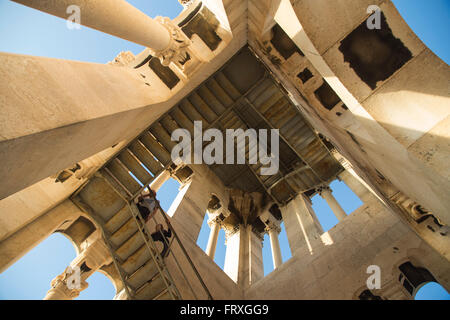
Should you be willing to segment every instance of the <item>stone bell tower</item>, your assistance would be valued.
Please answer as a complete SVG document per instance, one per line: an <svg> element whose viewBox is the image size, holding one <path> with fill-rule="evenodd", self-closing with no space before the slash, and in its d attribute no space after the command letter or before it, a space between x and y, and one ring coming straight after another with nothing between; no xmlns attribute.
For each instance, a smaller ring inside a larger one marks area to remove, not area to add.
<svg viewBox="0 0 450 320"><path fill-rule="evenodd" d="M229 0L181 1L184 9L177 18L151 18L123 0L88 1L84 0L13 0L18 3L67 20L70 4L79 7L82 25L145 46L141 53L122 52L107 65L6 53L0 53L0 233L0 273L56 231L67 236L77 249L77 258L51 282L45 299L73 299L88 286L90 275L100 270L114 282L117 299L412 299L421 285L434 280L450 291L450 186L449 179L450 69L416 37L390 0ZM270 139L258 145L236 145L246 160L230 162L223 153L214 164L173 157L175 130L185 128L191 137L187 145L208 148L213 140L196 139L196 122L222 136L234 129L236 141L249 139L247 132L276 131L277 146ZM162 210L146 221L136 206L139 195L149 188L157 192L170 177L177 180L181 186L168 212ZM337 179L344 182L364 203L348 216L329 184ZM311 198L317 194L324 199L340 223L325 233L312 207ZM264 175L265 157L252 161L257 146L278 154L278 171ZM275 271L264 277L262 243L264 235L268 233ZM226 256L223 270L213 261L220 229L226 232ZM162 244L151 237L158 223L174 234L166 240L168 256L161 255ZM283 222L293 257L283 263L278 236ZM210 234L206 252L196 245L204 218L207 214ZM366 282L370 265L381 269L380 288L369 288ZM367 20L379 19L379 27L369 28Z"/></svg>

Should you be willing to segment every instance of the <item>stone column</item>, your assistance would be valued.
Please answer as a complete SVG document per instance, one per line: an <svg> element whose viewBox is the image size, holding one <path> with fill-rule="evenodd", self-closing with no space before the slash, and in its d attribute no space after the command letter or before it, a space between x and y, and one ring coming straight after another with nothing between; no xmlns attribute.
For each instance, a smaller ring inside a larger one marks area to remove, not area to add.
<svg viewBox="0 0 450 320"><path fill-rule="evenodd" d="M214 259L220 229L221 223L220 219L217 217L213 217L215 218L208 220L208 224L211 228L211 229L206 250L206 254L213 259Z"/></svg>
<svg viewBox="0 0 450 320"><path fill-rule="evenodd" d="M282 263L281 249L279 244L278 235L281 231L280 227L274 224L270 224L266 227L266 231L268 232L270 239L272 255L274 267L274 269L278 268Z"/></svg>
<svg viewBox="0 0 450 320"><path fill-rule="evenodd" d="M248 230L248 265L249 272L248 275L248 280L245 286L249 286L253 284L264 277L263 256L262 251L264 236L263 234L258 233L250 226Z"/></svg>
<svg viewBox="0 0 450 320"><path fill-rule="evenodd" d="M176 229L181 227L194 243L196 242L201 229L211 195L211 191L210 181L196 176L189 182L182 186L171 206L167 212L168 216L173 218L172 223Z"/></svg>
<svg viewBox="0 0 450 320"><path fill-rule="evenodd" d="M158 17L154 20L124 0L105 0L99 1L77 0L60 0L56 1L46 0L34 1L36 0L12 0L14 1L64 19L68 19L72 21L74 15L79 14L79 23L83 25L144 46L149 48L152 55L158 57L161 61L163 65L168 66L172 61L179 66L179 61L187 58L187 53L186 48L192 43L189 39L182 31L179 27L168 18Z"/></svg>
<svg viewBox="0 0 450 320"><path fill-rule="evenodd" d="M79 296L80 292L88 287L86 279L94 273L101 267L112 262L112 259L109 250L100 235L100 232L96 232L85 241L82 245L82 252L76 257L65 271L52 280L51 284L52 288L47 293L44 300L72 300Z"/></svg>
<svg viewBox="0 0 450 320"><path fill-rule="evenodd" d="M339 204L332 194L331 188L327 186L323 186L318 189L318 190L321 197L326 201L333 212L339 221L342 221L347 216L345 212Z"/></svg>
<svg viewBox="0 0 450 320"><path fill-rule="evenodd" d="M323 232L323 230L316 218L310 203L310 199L302 194L300 194L285 206L281 208L281 211L291 251L294 256L306 249L311 255L313 253L315 245Z"/></svg>
<svg viewBox="0 0 450 320"><path fill-rule="evenodd" d="M160 174L150 183L150 187L153 191L157 192L167 180L169 180L171 176L171 174L169 170L165 170Z"/></svg>
<svg viewBox="0 0 450 320"><path fill-rule="evenodd" d="M345 170L340 175L339 173L338 178L344 182L363 202L367 202L372 200L376 198L385 203L373 190L355 171L353 167L349 161L340 154L337 150L333 149L331 153L339 162Z"/></svg>
<svg viewBox="0 0 450 320"><path fill-rule="evenodd" d="M226 250L224 272L233 280L242 287L246 288L264 276L262 257L262 246L263 236L255 233L250 225L245 226L241 224L236 226L233 230L226 230Z"/></svg>
<svg viewBox="0 0 450 320"><path fill-rule="evenodd" d="M80 10L80 24L112 35L159 51L168 48L171 38L169 32L165 27L130 4L123 0L105 0L99 1L77 0L60 0L56 1L44 0L13 0L13 1L53 15L67 20L73 13L69 7L73 5L78 6Z"/></svg>
<svg viewBox="0 0 450 320"><path fill-rule="evenodd" d="M226 230L226 250L224 268L224 272L234 281L238 284L239 276L239 266L241 262L241 245L242 241L241 237L242 229L239 225L233 230Z"/></svg>
<svg viewBox="0 0 450 320"><path fill-rule="evenodd" d="M0 242L0 272L4 271L28 252L48 237L54 232L64 226L68 227L73 222L83 213L69 200L67 200L36 219L13 234Z"/></svg>

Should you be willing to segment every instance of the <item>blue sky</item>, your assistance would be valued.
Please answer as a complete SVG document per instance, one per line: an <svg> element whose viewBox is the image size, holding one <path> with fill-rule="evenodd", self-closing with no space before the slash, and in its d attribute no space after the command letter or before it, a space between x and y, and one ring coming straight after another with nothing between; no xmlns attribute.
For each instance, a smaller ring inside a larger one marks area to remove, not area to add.
<svg viewBox="0 0 450 320"><path fill-rule="evenodd" d="M67 30L64 20L28 8L6 0L0 0L0 51L31 55L101 63L105 63L114 59L119 52L129 50L136 54L143 50L142 46L93 30L83 27L79 30ZM70 241L60 234L54 234L31 251L24 257L0 275L0 299L42 299L50 286L50 282L56 275L60 274L75 257L75 251ZM393 0L402 15L416 33L428 47L446 62L450 64L450 42L447 37L450 32L450 0ZM174 19L182 9L177 0L152 1L144 0L129 0L129 2L150 16L167 16ZM111 299L114 295L113 285L104 275L97 272L88 279L89 287L83 291L78 299ZM348 214L361 205L361 201L341 182L336 181L331 184L333 193ZM317 196L313 199L313 207L325 231L333 227L338 222L324 200ZM178 192L178 183L172 179L157 192L163 208L167 210ZM417 298L426 299L450 299L447 292L434 284L427 284ZM266 235L263 248L264 274L270 273L273 269L268 237ZM225 254L224 234L221 230L215 260L218 265L223 267ZM284 225L280 237L283 261L288 260L291 256ZM206 218L198 242L200 247L205 248L209 233Z"/></svg>

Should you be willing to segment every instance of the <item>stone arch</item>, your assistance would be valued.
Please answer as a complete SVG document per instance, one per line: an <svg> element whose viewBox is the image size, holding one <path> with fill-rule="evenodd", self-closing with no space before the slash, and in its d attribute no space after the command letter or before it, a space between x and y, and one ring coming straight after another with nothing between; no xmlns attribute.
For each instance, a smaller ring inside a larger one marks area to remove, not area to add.
<svg viewBox="0 0 450 320"><path fill-rule="evenodd" d="M419 290L428 283L433 282L437 283L448 290L448 283L447 283L441 279L445 279L442 273L447 271L443 269L444 270L430 270L428 263L423 263L425 257L427 261L430 259L439 258L441 257L434 257L433 252L431 257L428 257L431 253L420 248L414 248L409 250L407 256L397 262L393 265L392 274L394 280L400 284L403 292L408 299L413 299ZM439 265L439 263L431 263L434 265ZM445 263L440 265L445 266Z"/></svg>
<svg viewBox="0 0 450 320"><path fill-rule="evenodd" d="M70 225L63 229L59 229L54 232L59 233L63 235L70 240L75 248L77 254L79 254L81 250L80 246L82 242L86 240L89 236L99 229L91 219L84 215L81 216L70 224Z"/></svg>
<svg viewBox="0 0 450 320"><path fill-rule="evenodd" d="M103 237L101 234L101 228L96 221L87 215L83 214L69 224L55 231L54 233L59 233L69 240L72 244L76 252L77 256L81 254L83 250L84 243L90 239L100 237L103 242ZM113 262L112 262L107 265L104 265L93 272L89 277L98 272L106 276L112 284L115 290L114 295L117 295L123 288L123 284L115 266ZM87 272L91 271L90 267L86 264L87 260L86 260L81 267L81 272ZM87 269L83 271L83 265ZM94 233L100 233L96 236ZM89 279L87 281L89 284Z"/></svg>
<svg viewBox="0 0 450 320"><path fill-rule="evenodd" d="M415 266L409 261L402 264L398 267L400 271L400 275L398 279L402 284L411 297L414 297L418 290L425 284L429 282L438 282L428 269L421 267Z"/></svg>
<svg viewBox="0 0 450 320"><path fill-rule="evenodd" d="M375 294L374 292L367 288L367 286L364 286L362 287L356 291L352 298L354 300L375 300L373 301L385 300L380 296Z"/></svg>
<svg viewBox="0 0 450 320"><path fill-rule="evenodd" d="M436 290L436 284L437 286L438 287L444 291L448 292L444 287L443 285L438 282L435 282L431 281L422 284L418 287L413 298L415 300L431 300L427 295L431 292L426 289L424 289L424 287L429 285L433 283ZM421 290L423 289L428 291L425 291L426 294L421 298L417 299L418 297L419 292L423 291ZM448 300L445 298L441 300ZM439 299L441 299L440 297Z"/></svg>
<svg viewBox="0 0 450 320"><path fill-rule="evenodd" d="M117 271L115 267L112 262L110 265L102 267L96 271L100 273L107 277L113 285L115 290L115 294L113 295L117 295L123 288L123 283L121 280L120 276L117 272Z"/></svg>

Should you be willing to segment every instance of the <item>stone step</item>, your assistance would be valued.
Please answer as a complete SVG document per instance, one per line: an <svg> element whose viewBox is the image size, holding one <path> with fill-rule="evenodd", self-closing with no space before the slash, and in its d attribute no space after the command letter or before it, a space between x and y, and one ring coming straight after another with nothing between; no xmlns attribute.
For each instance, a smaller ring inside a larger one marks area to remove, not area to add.
<svg viewBox="0 0 450 320"><path fill-rule="evenodd" d="M126 260L134 253L144 244L144 240L140 232L137 232L134 234L117 249L115 250L117 255L124 261Z"/></svg>
<svg viewBox="0 0 450 320"><path fill-rule="evenodd" d="M115 232L111 235L109 239L112 244L116 247L120 246L134 234L139 231L135 220L130 215L130 219L124 224Z"/></svg>
<svg viewBox="0 0 450 320"><path fill-rule="evenodd" d="M161 275L158 275L158 276L147 282L141 287L137 290L135 295L137 299L142 300L149 300L153 299L162 293L166 288L164 281Z"/></svg>
<svg viewBox="0 0 450 320"><path fill-rule="evenodd" d="M132 274L127 278L127 283L133 287L135 289L139 288L146 282L150 280L155 277L158 273L159 272L157 267L153 260L154 259L149 259L144 265L139 268Z"/></svg>

